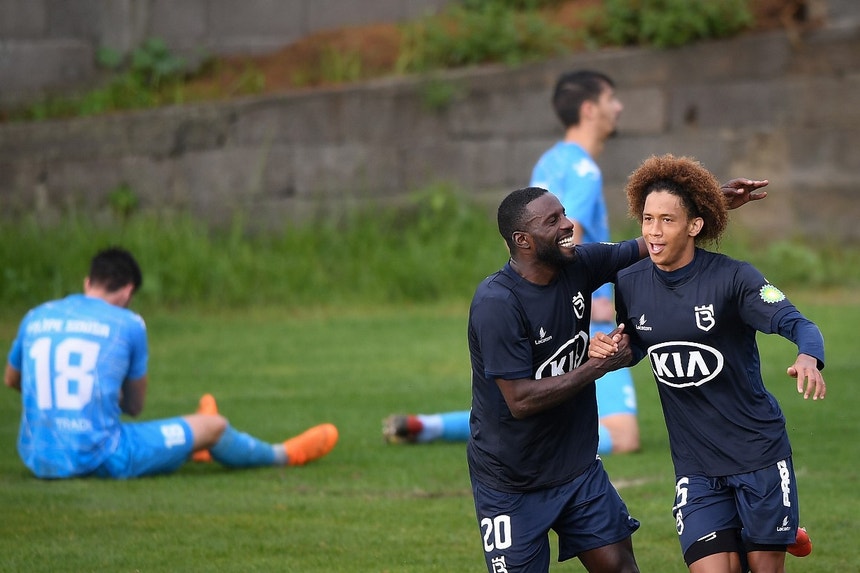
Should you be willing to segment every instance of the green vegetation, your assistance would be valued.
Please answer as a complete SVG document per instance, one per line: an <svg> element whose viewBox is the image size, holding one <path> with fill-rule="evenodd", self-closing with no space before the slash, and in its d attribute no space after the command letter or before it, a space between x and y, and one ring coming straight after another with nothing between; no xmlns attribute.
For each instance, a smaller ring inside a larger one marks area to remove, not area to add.
<svg viewBox="0 0 860 573"><path fill-rule="evenodd" d="M108 202L113 214L123 221L129 219L134 212L138 209L139 203L139 197L128 184L122 184L112 191L108 196Z"/></svg>
<svg viewBox="0 0 860 573"><path fill-rule="evenodd" d="M565 0L462 0L462 4L466 9L473 10L482 10L488 5L494 5L503 8L516 11L524 11L554 7L564 4Z"/></svg>
<svg viewBox="0 0 860 573"><path fill-rule="evenodd" d="M104 214L91 218L71 213L58 223L41 223L33 218L2 222L4 241L0 242L0 260L4 260L3 279L0 283L0 306L22 307L79 290L89 257L98 249L117 242L135 251L145 269L145 282L138 298L140 304L221 306L274 305L298 308L310 305L375 305L393 302L414 303L468 300L479 281L502 265L508 256L490 209L468 200L464 192L439 183L417 192L400 208L377 208L290 226L277 233L252 232L241 214L228 229L214 229L185 215L167 212L151 213L140 210L133 188L120 187L109 197ZM719 251L752 262L780 287L828 289L860 285L860 250L839 245L811 244L799 241L758 242L739 227L731 227ZM639 234L634 224L628 222L615 238L628 238ZM57 245L63 245L63 256L58 256Z"/></svg>
<svg viewBox="0 0 860 573"><path fill-rule="evenodd" d="M513 10L502 3L488 2L476 3L473 8L454 4L440 15L428 17L404 27L398 70L409 73L498 62L510 65L552 57L572 50L575 36L572 31L549 21L540 13L530 10L523 12Z"/></svg>
<svg viewBox="0 0 860 573"><path fill-rule="evenodd" d="M216 465L190 464L172 476L125 482L86 480L46 482L33 479L25 470L15 451L20 397L10 390L0 391L0 552L3 556L2 571L51 572L107 571L156 573L193 571L330 573L482 571L481 537L475 522L463 444L399 447L382 444L380 419L396 411L461 409L469 405L468 356L465 339L467 302L466 303L355 305L349 308L287 309L277 305L245 309L153 308L144 314L150 335L150 392L143 420L193 411L200 394L212 391L235 427L275 442L325 419L340 427L340 442L330 456L301 468L228 471ZM776 336L760 336L765 379L785 411L792 440L801 499L801 518L816 545L808 559L787 558L787 573L825 573L856 570L852 522L860 511L860 498L854 494L859 477L856 419L860 401L853 329L860 319L860 307L804 294L800 307L821 325L828 343L828 397L822 402L803 402L784 371L795 355L792 346ZM639 365L635 370L644 451L637 454L604 458L607 470L642 527L633 538L641 571L685 573L670 511L675 488L654 379ZM0 320L0 346L7 348L20 316L5 311ZM552 566L552 571L584 571L576 561Z"/></svg>
<svg viewBox="0 0 860 573"><path fill-rule="evenodd" d="M738 33L753 23L748 0L607 0L586 13L585 24L575 29L557 23L554 16L564 0L466 0L460 4L454 3L439 14L425 17L403 25L400 32L401 39L396 61L389 69L380 69L380 64L367 62L363 53L355 50L324 49L313 62L292 74L291 81L295 87L359 81L382 75L431 72L435 70L493 63L512 65L554 57L587 46L594 49L610 45L648 45L662 48L680 46L704 39L725 37ZM220 67L216 60L207 58L196 72L190 73L185 61L171 53L162 39L150 38L125 60L117 52L103 49L99 51L98 62L110 77L104 85L81 95L69 97L49 97L20 109L0 113L0 120L31 121L62 117L95 115L111 111L144 108L257 93L266 88L266 77L252 64L247 65L227 87L188 90L188 81L217 77Z"/></svg>
<svg viewBox="0 0 860 573"><path fill-rule="evenodd" d="M58 225L41 224L32 219L4 224L4 236L11 238L0 243L0 256L4 261L4 281L0 282L0 300L7 305L29 304L78 290L87 259L97 248L120 242L137 253L146 271L145 285L140 294L142 302L158 304L204 304L234 306L257 303L293 306L356 302L377 304L395 300L417 302L467 298L478 281L505 261L503 245L487 212L446 187L435 187L416 194L408 208L360 212L338 219L286 228L281 234L250 234L240 216L229 230L208 229L203 223L178 214L131 214L125 207L135 195L125 187L112 197L117 219L104 224L71 214ZM815 284L822 287L855 282L858 254L848 250L815 251L799 244L775 243L753 252L741 240L724 245L722 251L742 253L743 258L751 259L778 284ZM55 245L64 245L64 257L57 257Z"/></svg>
<svg viewBox="0 0 860 573"><path fill-rule="evenodd" d="M31 220L3 223L0 257L4 262L0 293L0 347L8 348L24 310L46 299L79 291L88 259L97 248L119 243L137 252L144 268L144 287L132 305L146 317L150 338L150 390L144 420L192 412L201 393L212 391L235 427L276 442L319 422L330 421L340 427L341 439L331 456L302 468L227 471L216 465L190 464L173 476L124 482L85 480L46 482L31 478L14 452L21 398L11 390L0 392L0 548L5 572L147 571L427 572L474 571L483 569L479 531L475 525L463 443L401 448L382 444L379 421L397 411L442 411L469 407L468 356L465 339L468 303L477 282L504 263L507 256L491 215L450 188L434 185L417 194L406 208L357 213L344 219L296 226L278 234L251 234L239 217L231 229L214 231L187 217L148 214L132 206L134 190L121 187L105 207L113 222L71 216L52 226ZM788 558L788 573L849 571L855 562L851 523L860 510L860 500L851 494L859 478L855 414L860 406L852 330L860 318L860 306L850 288L860 284L860 253L844 250L815 250L789 241L754 250L739 231L721 250L753 261L820 325L828 342L828 399L813 403L800 400L784 370L793 358L794 347L777 336L759 336L765 379L786 412L800 488L802 521L816 542L809 559ZM642 571L684 572L671 514L673 478L656 388L645 365L635 367L643 446L641 454L605 458L606 467L642 527L633 538ZM552 571L582 570L575 564L554 565Z"/></svg>
<svg viewBox="0 0 860 573"><path fill-rule="evenodd" d="M49 97L18 110L9 111L10 120L32 121L59 117L96 115L116 110L154 107L164 105L183 103L182 81L186 76L186 62L171 53L162 40L153 38L146 41L143 45L133 52L126 63L116 51L103 49L98 52L97 59L99 64L111 77L104 86L77 96L67 97L57 96Z"/></svg>
<svg viewBox="0 0 860 573"><path fill-rule="evenodd" d="M303 87L317 85L321 83L346 83L358 81L366 77L362 56L357 50L341 51L333 47L325 47L319 55L319 61L305 67L293 74L292 81L296 87Z"/></svg>
<svg viewBox="0 0 860 573"><path fill-rule="evenodd" d="M434 78L430 78L428 82L423 85L421 92L421 100L424 108L429 111L440 111L445 109L463 95L464 89L450 82Z"/></svg>
<svg viewBox="0 0 860 573"><path fill-rule="evenodd" d="M747 0L605 0L603 10L592 13L589 25L589 43L596 46L613 45L647 45L663 48L679 47L700 40L727 37L736 34L752 25L753 19Z"/></svg>
<svg viewBox="0 0 860 573"><path fill-rule="evenodd" d="M112 194L108 208L115 215L104 223L72 214L58 224L44 224L32 219L2 223L4 241L0 242L0 257L4 262L4 280L0 282L0 302L16 305L29 304L79 289L88 259L97 249L118 242L135 251L145 269L144 287L140 293L141 302L159 304L203 304L237 306L254 303L299 306L314 304L405 301L422 302L470 295L478 281L506 260L505 248L485 210L464 200L461 195L445 185L436 185L415 194L406 206L324 218L320 223L291 226L279 233L251 234L242 216L237 217L230 229L209 229L204 223L179 214L135 212L131 206L136 197L131 189L123 188ZM63 256L58 256L57 245L64 245Z"/></svg>

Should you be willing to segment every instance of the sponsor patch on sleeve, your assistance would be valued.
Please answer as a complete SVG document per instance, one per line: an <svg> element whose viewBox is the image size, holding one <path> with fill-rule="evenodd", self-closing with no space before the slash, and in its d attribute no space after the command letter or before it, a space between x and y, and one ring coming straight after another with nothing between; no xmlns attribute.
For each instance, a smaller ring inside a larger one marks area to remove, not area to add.
<svg viewBox="0 0 860 573"><path fill-rule="evenodd" d="M776 287L770 284L766 284L760 288L760 297L765 303L774 304L782 301L786 298L783 292Z"/></svg>

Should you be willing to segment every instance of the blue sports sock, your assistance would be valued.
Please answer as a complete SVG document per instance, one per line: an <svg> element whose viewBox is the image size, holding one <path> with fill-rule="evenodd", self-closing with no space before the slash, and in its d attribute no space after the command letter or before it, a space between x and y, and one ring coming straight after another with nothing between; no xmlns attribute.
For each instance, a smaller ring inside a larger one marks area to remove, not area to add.
<svg viewBox="0 0 860 573"><path fill-rule="evenodd" d="M416 439L420 444L439 440L453 442L467 441L470 435L469 422L470 410L449 412L438 414L418 414L417 417L423 426Z"/></svg>
<svg viewBox="0 0 860 573"><path fill-rule="evenodd" d="M271 444L260 440L248 434L237 431L228 425L221 438L210 450L212 456L214 460L226 466L239 468L277 465L286 463L286 454L281 444Z"/></svg>
<svg viewBox="0 0 860 573"><path fill-rule="evenodd" d="M425 415L427 414L418 414L416 416L421 423L422 428L416 437L416 441L420 443L425 443L434 441L440 438L443 432L443 421L441 416L437 414Z"/></svg>
<svg viewBox="0 0 860 573"><path fill-rule="evenodd" d="M470 410L451 412L441 414L443 430L442 431L441 439L445 441L458 442L463 442L468 441L470 434L469 417L470 419Z"/></svg>
<svg viewBox="0 0 860 573"><path fill-rule="evenodd" d="M612 439L609 431L606 427L599 423L598 430L599 437L598 448L598 454L610 454L612 451Z"/></svg>

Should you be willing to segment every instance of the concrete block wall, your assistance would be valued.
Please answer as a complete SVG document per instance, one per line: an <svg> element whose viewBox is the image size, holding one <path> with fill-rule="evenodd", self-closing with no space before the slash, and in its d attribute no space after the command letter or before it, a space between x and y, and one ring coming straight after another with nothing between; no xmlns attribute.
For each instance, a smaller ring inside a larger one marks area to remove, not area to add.
<svg viewBox="0 0 860 573"><path fill-rule="evenodd" d="M586 53L520 68L490 67L444 73L435 79L413 78L389 79L335 89L46 123L0 125L0 214L7 217L33 212L50 217L69 208L107 210L109 193L121 185L131 186L146 210L185 209L215 224L224 224L241 210L254 226L276 229L315 215L379 202L398 201L431 182L448 181L493 204L514 187L525 185L537 156L561 135L549 104L549 94L558 73L580 67L602 69L614 78L625 106L618 137L610 142L600 159L614 225L625 219L622 191L627 175L648 155L669 152L696 156L722 180L738 176L771 179L771 194L765 207L738 211L733 220L766 237L802 236L829 241L860 241L860 113L856 104L860 88L860 27L844 27L807 34L799 42L780 32L707 43L671 51L631 49ZM435 81L450 85L455 95L447 107L429 110L423 96Z"/></svg>
<svg viewBox="0 0 860 573"><path fill-rule="evenodd" d="M194 60L208 54L249 54L270 52L320 30L382 22L401 22L440 10L453 0L110 0L0 0L0 105L19 102L46 92L61 92L86 88L98 79L94 56L99 48L109 48L124 54L130 53L150 37L164 39L173 52ZM805 0L812 18L825 20L830 27L851 29L860 23L860 5L854 0Z"/></svg>
<svg viewBox="0 0 860 573"><path fill-rule="evenodd" d="M319 30L381 22L401 22L439 10L448 0L182 0L0 0L0 104L20 101L46 90L61 91L90 85L97 77L94 55L99 48L109 48L127 55L149 38L163 38L174 53L194 58L204 54L247 54L273 51Z"/></svg>

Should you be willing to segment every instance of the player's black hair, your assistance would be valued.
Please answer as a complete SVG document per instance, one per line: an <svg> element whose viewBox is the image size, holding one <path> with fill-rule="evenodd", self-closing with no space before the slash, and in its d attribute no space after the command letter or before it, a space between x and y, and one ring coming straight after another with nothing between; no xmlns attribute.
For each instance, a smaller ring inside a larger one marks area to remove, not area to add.
<svg viewBox="0 0 860 573"><path fill-rule="evenodd" d="M579 70L562 74L557 80L552 98L552 105L558 117L565 128L579 124L580 120L580 109L583 103L587 101L596 102L604 90L614 87L614 82L605 74L591 70Z"/></svg>
<svg viewBox="0 0 860 573"><path fill-rule="evenodd" d="M134 284L134 291L139 290L142 285L142 272L137 262L131 253L123 248L111 247L98 252L92 259L88 276L91 283L101 286L109 292L114 292L130 284Z"/></svg>
<svg viewBox="0 0 860 573"><path fill-rule="evenodd" d="M527 206L534 200L548 192L547 190L539 187L527 187L513 191L503 199L498 209L497 218L499 231L511 251L514 247L512 238L514 231L523 231L527 218Z"/></svg>

